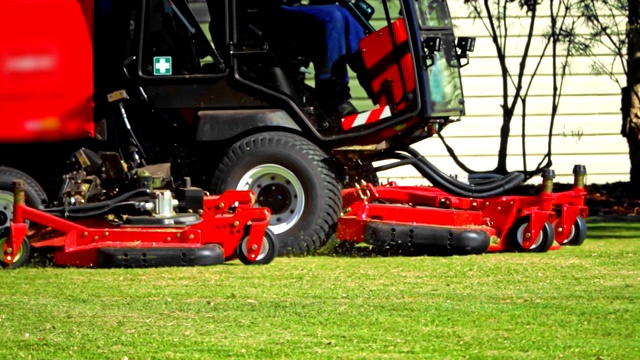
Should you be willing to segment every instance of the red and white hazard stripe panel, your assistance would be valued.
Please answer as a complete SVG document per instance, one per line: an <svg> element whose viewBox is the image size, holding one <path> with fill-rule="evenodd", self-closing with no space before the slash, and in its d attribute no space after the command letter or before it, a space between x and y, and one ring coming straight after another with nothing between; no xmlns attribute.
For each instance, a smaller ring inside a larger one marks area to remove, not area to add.
<svg viewBox="0 0 640 360"><path fill-rule="evenodd" d="M384 118L391 116L390 106L383 106L385 107L378 108L368 111L357 114L347 116L342 119L342 126L343 130L349 130L355 127L364 125L372 123Z"/></svg>

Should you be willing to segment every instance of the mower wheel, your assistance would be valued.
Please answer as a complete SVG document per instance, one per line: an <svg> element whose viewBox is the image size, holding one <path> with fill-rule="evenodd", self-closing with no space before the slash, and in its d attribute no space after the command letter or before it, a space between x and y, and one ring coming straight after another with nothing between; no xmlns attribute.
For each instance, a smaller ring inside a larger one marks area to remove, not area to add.
<svg viewBox="0 0 640 360"><path fill-rule="evenodd" d="M509 237L511 246L513 246L516 251L523 252L547 252L554 242L554 229L551 223L547 221L532 245L526 250L523 245L525 227L529 224L530 218L528 215L515 221L510 230L509 231Z"/></svg>
<svg viewBox="0 0 640 360"><path fill-rule="evenodd" d="M280 132L266 132L249 136L231 146L218 166L211 183L211 192L220 193L228 189L251 190L256 194L256 206L268 207L271 211L270 228L276 236L279 243L278 255L292 254L296 255L313 253L326 243L334 230L340 213L342 200L339 185L333 172L327 164L328 156L319 148L309 141L297 135Z"/></svg>
<svg viewBox="0 0 640 360"><path fill-rule="evenodd" d="M48 201L46 193L40 185L31 177L25 173L16 169L7 167L0 167L0 229L8 227L10 222L13 217L13 202L14 197L12 187L13 181L18 179L26 181L27 186L25 202L31 207L40 208Z"/></svg>
<svg viewBox="0 0 640 360"><path fill-rule="evenodd" d="M578 246L582 244L586 238L587 228L586 222L584 218L580 216L578 216L575 221L571 228L570 235L560 244L563 246Z"/></svg>
<svg viewBox="0 0 640 360"><path fill-rule="evenodd" d="M237 256L242 263L246 265L264 265L268 264L273 261L277 254L277 242L275 236L271 230L267 229L263 238L260 252L257 257L255 261L251 261L248 256L246 248L247 246L248 237L246 237L241 241L236 250Z"/></svg>
<svg viewBox="0 0 640 360"><path fill-rule="evenodd" d="M12 256L14 257L12 264L7 264L3 261L0 261L1 266L8 269L17 268L25 265L28 263L31 252L31 247L28 238L25 237L23 240L20 251ZM10 231L10 229L8 226L0 229L0 252L2 248L3 249L5 244L8 239Z"/></svg>

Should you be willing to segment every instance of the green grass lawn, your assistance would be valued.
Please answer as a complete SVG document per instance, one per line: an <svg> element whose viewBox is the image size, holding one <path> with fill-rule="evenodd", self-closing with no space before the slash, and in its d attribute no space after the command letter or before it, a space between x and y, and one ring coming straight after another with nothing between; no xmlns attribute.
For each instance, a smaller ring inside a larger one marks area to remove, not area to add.
<svg viewBox="0 0 640 360"><path fill-rule="evenodd" d="M585 244L543 254L505 253L455 257L330 257L278 258L268 266L245 266L236 261L213 267L109 270L94 269L28 268L0 271L0 310L0 359L217 359L221 358L308 359L449 359L465 358L546 359L640 359L640 224L590 224Z"/></svg>

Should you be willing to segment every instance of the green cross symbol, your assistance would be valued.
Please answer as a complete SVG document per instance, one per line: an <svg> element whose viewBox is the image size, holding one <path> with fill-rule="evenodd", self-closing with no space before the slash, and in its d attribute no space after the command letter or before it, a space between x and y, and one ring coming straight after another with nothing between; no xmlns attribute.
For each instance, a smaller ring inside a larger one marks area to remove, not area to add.
<svg viewBox="0 0 640 360"><path fill-rule="evenodd" d="M171 75L172 73L172 61L171 57L167 56L158 56L154 57L154 75Z"/></svg>

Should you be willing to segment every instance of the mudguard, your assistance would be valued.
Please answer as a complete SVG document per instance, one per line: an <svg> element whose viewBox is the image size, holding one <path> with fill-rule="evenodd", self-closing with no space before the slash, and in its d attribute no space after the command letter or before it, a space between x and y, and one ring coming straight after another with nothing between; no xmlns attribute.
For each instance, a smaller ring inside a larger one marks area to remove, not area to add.
<svg viewBox="0 0 640 360"><path fill-rule="evenodd" d="M301 129L289 115L285 111L276 109L257 109L255 110L212 110L200 111L198 114L200 120L197 131L196 140L201 141L224 140L229 139L252 128L268 126L275 127L283 127L300 131Z"/></svg>

